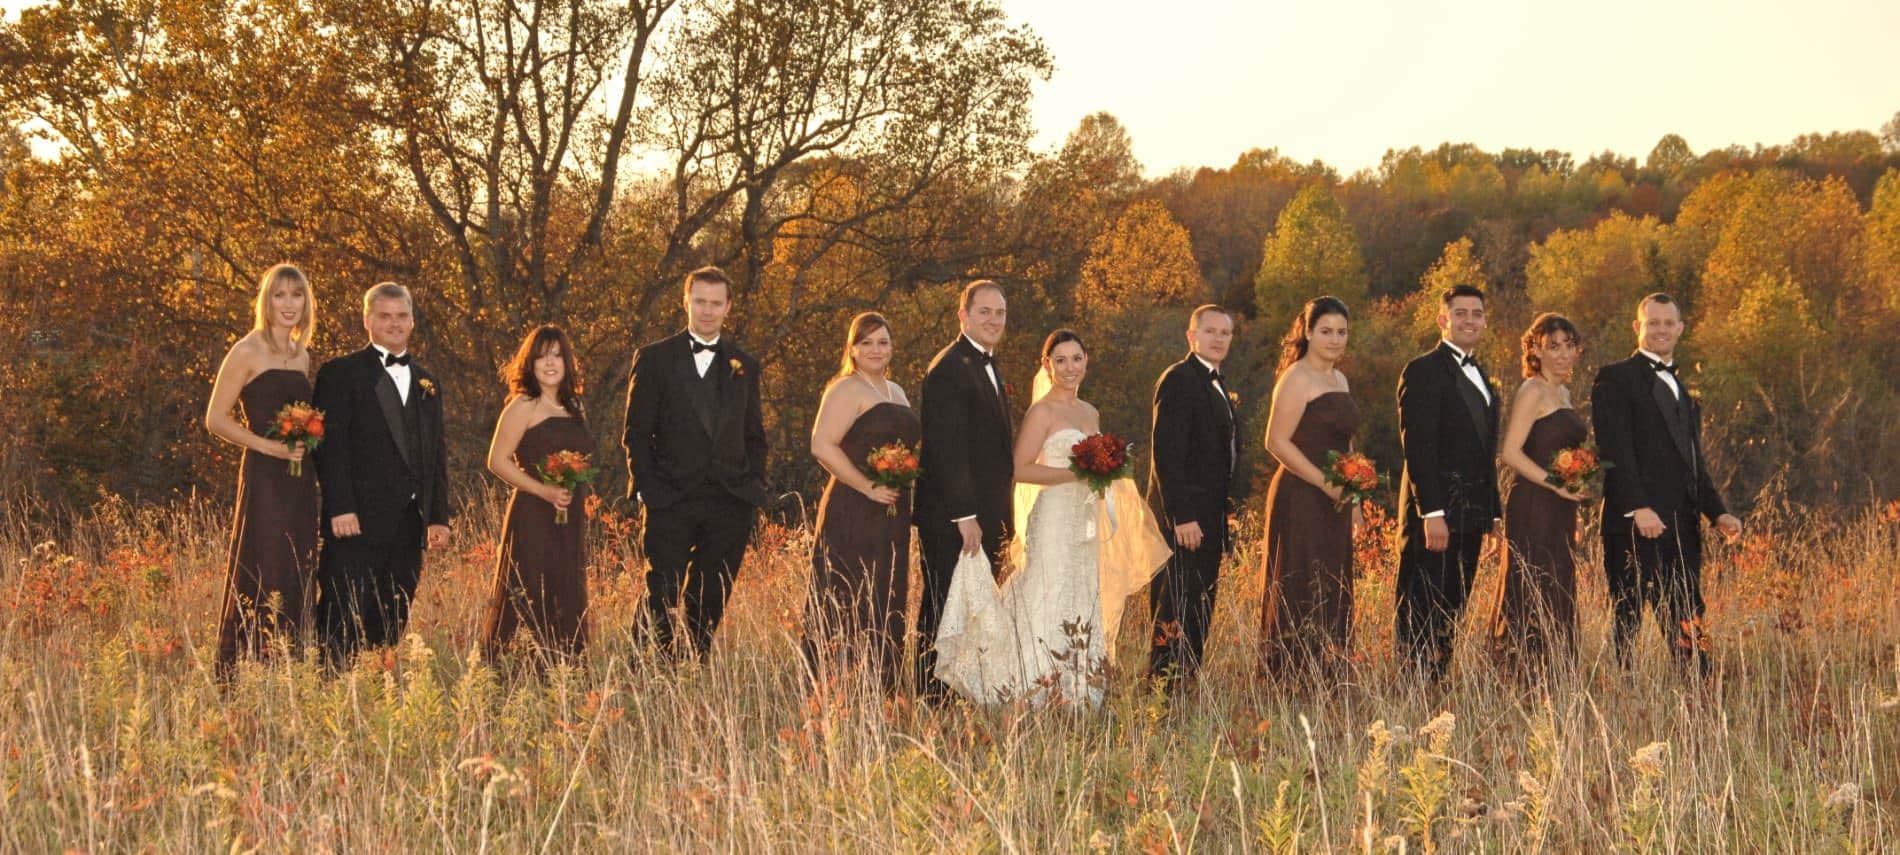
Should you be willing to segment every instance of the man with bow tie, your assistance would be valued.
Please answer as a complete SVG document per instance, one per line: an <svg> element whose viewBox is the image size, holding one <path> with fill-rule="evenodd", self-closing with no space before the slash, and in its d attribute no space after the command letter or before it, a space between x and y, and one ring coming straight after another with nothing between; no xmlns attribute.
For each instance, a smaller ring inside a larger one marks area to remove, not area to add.
<svg viewBox="0 0 1900 855"><path fill-rule="evenodd" d="M687 274L682 288L688 329L638 349L631 370L624 439L629 477L629 498L645 508L644 547L648 560L646 609L636 621L636 637L665 651L701 657L710 649L759 512L767 497L764 475L768 444L763 426L758 362L721 333L731 306L731 281L720 268L707 266Z"/></svg>
<svg viewBox="0 0 1900 855"><path fill-rule="evenodd" d="M433 550L447 545L451 512L448 500L442 400L437 382L412 356L407 347L415 325L411 293L402 285L386 282L374 286L363 296L364 327L372 343L363 350L325 363L317 373L312 402L325 413L327 437L315 453L324 527L317 581L316 617L327 663L342 668L360 648L392 645L401 639L418 585L424 545Z"/></svg>
<svg viewBox="0 0 1900 855"><path fill-rule="evenodd" d="M1400 657L1430 681L1439 681L1449 668L1457 626L1473 580L1485 534L1494 532L1501 510L1497 472L1499 393L1473 354L1486 328L1485 293L1474 285L1460 284L1445 289L1436 321L1443 338L1437 347L1407 363L1398 386L1400 437L1404 460L1398 500L1403 517L1396 594L1396 640Z"/></svg>
<svg viewBox="0 0 1900 855"><path fill-rule="evenodd" d="M1705 671L1708 666L1700 619L1705 608L1700 588L1702 542L1699 516L1705 517L1730 539L1740 536L1741 521L1729 512L1710 474L1700 436L1701 409L1677 367L1674 351L1685 327L1678 304L1669 294L1655 293L1641 300L1633 327L1640 347L1630 358L1602 367L1594 381L1592 395L1593 421L1602 460L1615 465L1607 471L1602 532L1608 586L1614 609L1614 641L1618 660L1627 666L1645 602L1653 609L1668 646L1684 664L1692 660Z"/></svg>

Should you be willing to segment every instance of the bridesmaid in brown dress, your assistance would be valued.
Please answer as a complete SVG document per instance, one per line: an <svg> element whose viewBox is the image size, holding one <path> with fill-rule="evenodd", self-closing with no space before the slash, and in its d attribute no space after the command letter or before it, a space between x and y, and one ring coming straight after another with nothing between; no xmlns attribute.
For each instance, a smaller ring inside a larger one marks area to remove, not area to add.
<svg viewBox="0 0 1900 855"><path fill-rule="evenodd" d="M1547 465L1559 451L1583 444L1590 437L1587 423L1572 406L1567 386L1582 350L1577 328L1564 316L1547 312L1536 319L1522 338L1524 382L1516 395L1501 446L1501 456L1513 472L1504 516L1506 549L1502 591L1491 634L1493 652L1504 667L1516 673L1534 673L1561 662L1574 662L1577 628L1575 555L1578 505L1585 497L1545 483Z"/></svg>
<svg viewBox="0 0 1900 855"><path fill-rule="evenodd" d="M811 449L814 458L831 474L820 504L811 585L805 616L805 657L815 679L822 682L861 666L889 692L901 674L909 573L911 491L878 486L861 469L872 450L898 441L915 450L921 438L921 423L901 388L886 378L893 351L888 320L868 311L852 319L840 373L825 390L813 429Z"/></svg>
<svg viewBox="0 0 1900 855"><path fill-rule="evenodd" d="M1330 452L1349 453L1361 416L1337 363L1344 356L1349 324L1348 308L1334 297L1319 297L1306 304L1283 342L1283 354L1269 419L1266 448L1280 464L1268 492L1264 558L1267 585L1262 614L1262 672L1270 678L1290 682L1336 670L1349 657L1353 575L1353 530L1360 510L1336 507L1342 489L1326 483L1324 469Z"/></svg>
<svg viewBox="0 0 1900 855"><path fill-rule="evenodd" d="M530 332L503 373L512 397L499 419L488 456L489 470L515 488L508 506L482 633L482 650L491 661L497 660L519 631L526 629L543 655L579 657L587 638L586 539L585 485L574 492L541 482L541 467L551 454L567 450L590 456L596 447L585 422L580 396L581 378L568 338L559 326L545 325ZM566 522L557 522L557 510L567 509Z"/></svg>
<svg viewBox="0 0 1900 855"><path fill-rule="evenodd" d="M279 264L263 273L254 305L254 328L230 349L219 369L204 422L211 434L243 448L230 541L230 556L221 609L216 663L219 679L230 679L240 656L266 656L277 638L294 647L305 624L306 602L316 562L319 511L314 466L302 466L305 450L265 436L278 410L288 403L311 401L309 340L315 325L315 302L305 274L293 265ZM291 475L292 463L302 468L301 474Z"/></svg>

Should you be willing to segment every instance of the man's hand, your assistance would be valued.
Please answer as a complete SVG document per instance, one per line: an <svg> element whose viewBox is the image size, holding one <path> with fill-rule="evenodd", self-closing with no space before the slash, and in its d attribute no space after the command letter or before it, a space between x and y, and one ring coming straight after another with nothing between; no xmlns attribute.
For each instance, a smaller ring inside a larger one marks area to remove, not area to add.
<svg viewBox="0 0 1900 855"><path fill-rule="evenodd" d="M1660 537L1666 528L1659 515L1650 508L1641 508L1634 511L1633 520L1637 532L1643 537L1652 539Z"/></svg>
<svg viewBox="0 0 1900 855"><path fill-rule="evenodd" d="M358 516L354 512L333 517L331 521L331 531L338 537L352 537L360 535L362 531Z"/></svg>
<svg viewBox="0 0 1900 855"><path fill-rule="evenodd" d="M973 556L983 551L981 526L975 518L960 520L957 525L963 541L963 546L961 552L962 556Z"/></svg>
<svg viewBox="0 0 1900 855"><path fill-rule="evenodd" d="M1738 517L1725 513L1718 517L1715 524L1729 542L1733 542L1740 537L1742 530L1742 524Z"/></svg>
<svg viewBox="0 0 1900 855"><path fill-rule="evenodd" d="M1425 537L1425 547L1428 551L1443 552L1449 547L1449 528L1443 516L1423 518L1423 529Z"/></svg>
<svg viewBox="0 0 1900 855"><path fill-rule="evenodd" d="M447 525L434 524L427 526L427 546L430 550L441 548L447 545L450 533L450 529Z"/></svg>
<svg viewBox="0 0 1900 855"><path fill-rule="evenodd" d="M1188 551L1199 551L1204 539L1204 534L1198 522L1187 522L1175 525L1175 536L1176 544L1181 548Z"/></svg>

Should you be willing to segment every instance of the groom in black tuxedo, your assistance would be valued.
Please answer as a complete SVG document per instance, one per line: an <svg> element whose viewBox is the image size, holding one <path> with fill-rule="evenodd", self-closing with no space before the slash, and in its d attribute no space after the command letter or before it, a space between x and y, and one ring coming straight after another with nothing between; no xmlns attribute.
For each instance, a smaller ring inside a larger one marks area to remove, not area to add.
<svg viewBox="0 0 1900 855"><path fill-rule="evenodd" d="M1008 309L1002 287L994 282L982 279L967 286L959 297L960 337L933 357L922 386L920 408L922 426L921 477L917 485L913 517L918 532L924 589L916 625L918 637L917 687L926 699L942 700L948 689L935 677L935 637L959 556L984 551L994 572L1001 564L1013 515L1013 434L1008 386L994 362L994 352L1004 333Z"/></svg>
<svg viewBox="0 0 1900 855"><path fill-rule="evenodd" d="M1741 534L1741 520L1729 513L1711 476L1700 438L1701 411L1675 364L1674 349L1684 329L1679 306L1668 294L1656 293L1640 302L1634 326L1640 348L1630 358L1602 367L1594 380L1592 394L1593 424L1603 459L1615 465L1606 472L1605 504L1602 530L1608 587L1614 606L1614 645L1619 660L1626 666L1645 602L1652 606L1667 644L1685 663L1692 657L1704 670L1708 667L1699 622L1705 608L1700 588L1702 542L1699 515L1705 517L1730 539Z"/></svg>
<svg viewBox="0 0 1900 855"><path fill-rule="evenodd" d="M315 453L325 527L317 580L316 616L327 662L341 668L361 647L392 645L401 638L419 581L423 547L440 548L447 543L451 513L448 501L441 390L434 379L407 351L414 324L413 303L408 289L392 282L373 286L364 296L364 325L372 343L363 350L325 363L317 373L312 402L325 413L326 438Z"/></svg>
<svg viewBox="0 0 1900 855"><path fill-rule="evenodd" d="M1400 436L1404 460L1399 499L1403 519L1396 593L1396 635L1399 655L1435 683L1449 667L1457 627L1476 569L1485 534L1493 532L1501 512L1497 466L1500 392L1472 355L1486 327L1484 292L1475 286L1460 283L1445 290L1437 322L1443 338L1436 348L1412 360L1403 370L1398 388Z"/></svg>
<svg viewBox="0 0 1900 855"><path fill-rule="evenodd" d="M1233 317L1220 306L1202 305L1191 313L1186 334L1190 353L1162 374L1154 390L1151 438L1151 469L1146 496L1173 553L1152 584L1149 601L1154 630L1149 666L1151 675L1172 689L1195 675L1204 655L1221 562L1231 544L1227 523L1238 453L1236 400L1221 369L1234 335Z"/></svg>
<svg viewBox="0 0 1900 855"><path fill-rule="evenodd" d="M634 359L628 395L625 434L630 499L645 507L644 547L649 561L646 610L636 624L637 636L668 651L678 651L677 634L683 629L690 654L704 656L722 617L761 505L767 500L764 475L768 445L763 426L758 362L720 333L731 306L731 281L718 267L703 267L687 275L683 290L689 329L640 348Z"/></svg>

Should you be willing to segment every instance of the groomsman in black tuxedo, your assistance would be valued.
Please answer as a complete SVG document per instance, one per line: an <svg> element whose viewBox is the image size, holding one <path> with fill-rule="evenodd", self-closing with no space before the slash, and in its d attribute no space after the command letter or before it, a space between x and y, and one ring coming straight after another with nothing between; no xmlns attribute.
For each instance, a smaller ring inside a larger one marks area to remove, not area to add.
<svg viewBox="0 0 1900 855"><path fill-rule="evenodd" d="M1485 534L1493 532L1501 512L1497 466L1500 392L1472 355L1486 329L1485 294L1475 286L1460 283L1445 290L1436 322L1443 336L1439 346L1407 363L1398 386L1400 436L1404 460L1399 499L1403 519L1396 593L1396 635L1399 655L1434 683L1443 677L1449 667L1456 631L1476 569Z"/></svg>
<svg viewBox="0 0 1900 855"><path fill-rule="evenodd" d="M1700 438L1701 408L1678 372L1674 351L1684 329L1679 305L1668 294L1656 293L1642 299L1633 325L1640 348L1627 359L1602 367L1594 380L1592 394L1593 424L1602 458L1615 466L1607 471L1602 532L1608 586L1614 606L1614 644L1619 661L1627 666L1645 602L1651 606L1667 643L1684 663L1692 658L1706 671L1707 663L1700 621L1705 607L1700 588L1702 542L1699 515L1705 517L1730 539L1740 535L1741 521L1728 512L1711 476Z"/></svg>
<svg viewBox="0 0 1900 855"><path fill-rule="evenodd" d="M624 443L629 474L629 497L645 507L644 547L649 561L645 618L636 620L637 636L666 650L702 656L710 649L759 512L767 497L764 475L768 445L763 426L758 362L720 332L731 306L731 282L719 268L708 266L688 274L682 287L689 329L640 348L634 359L628 395ZM685 631L687 649L679 652L679 630Z"/></svg>
<svg viewBox="0 0 1900 855"><path fill-rule="evenodd" d="M993 358L1006 327L1007 309L1004 291L997 283L981 279L966 286L959 299L960 336L933 358L922 385L919 414L922 423L921 476L916 488L913 518L918 531L924 589L916 626L918 636L917 685L921 696L933 700L945 699L948 689L935 676L936 653L934 641L959 556L985 552L993 570L1000 568L1013 516L1013 431L1010 413L1010 390Z"/></svg>
<svg viewBox="0 0 1900 855"><path fill-rule="evenodd" d="M406 287L382 282L364 294L364 327L372 343L361 351L326 362L317 373L312 402L325 413L326 437L315 453L325 528L318 573L316 617L326 659L334 667L343 667L360 648L392 645L401 638L418 585L424 546L437 549L447 544L451 514L447 493L441 388L407 350L414 325L413 301Z"/></svg>
<svg viewBox="0 0 1900 855"><path fill-rule="evenodd" d="M1146 496L1173 554L1152 583L1149 600L1154 630L1149 666L1151 675L1172 690L1195 675L1203 657L1214 605L1219 567L1231 544L1227 523L1238 456L1236 400L1221 369L1231 345L1235 329L1231 314L1217 305L1201 305L1190 314L1186 336L1190 353L1161 375L1154 390L1151 435L1151 468Z"/></svg>

